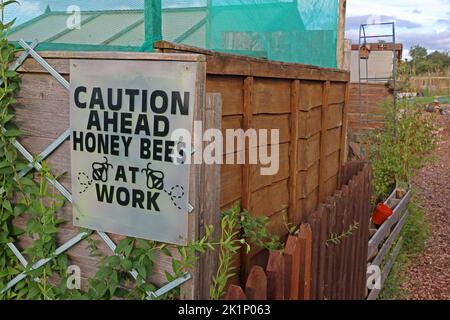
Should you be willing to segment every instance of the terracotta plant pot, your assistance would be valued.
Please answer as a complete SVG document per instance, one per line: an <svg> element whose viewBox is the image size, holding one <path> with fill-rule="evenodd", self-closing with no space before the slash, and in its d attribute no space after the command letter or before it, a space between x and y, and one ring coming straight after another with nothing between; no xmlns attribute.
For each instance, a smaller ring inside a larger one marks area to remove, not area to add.
<svg viewBox="0 0 450 320"><path fill-rule="evenodd" d="M393 210L389 207L382 203L381 203L379 204L378 204L375 211L372 216L372 220L375 224L379 226L383 224L389 217L393 215Z"/></svg>

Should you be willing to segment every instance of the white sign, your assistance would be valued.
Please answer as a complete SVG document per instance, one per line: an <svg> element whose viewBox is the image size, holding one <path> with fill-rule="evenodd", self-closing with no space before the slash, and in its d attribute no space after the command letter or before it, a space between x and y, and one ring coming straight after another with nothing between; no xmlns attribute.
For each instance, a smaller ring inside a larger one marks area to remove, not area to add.
<svg viewBox="0 0 450 320"><path fill-rule="evenodd" d="M171 133L177 129L192 130L196 88L197 66L196 62L95 60L71 60L71 87L70 110L71 134L71 169L73 204L73 219L76 226L146 239L183 245L187 243L188 223L189 165L184 163L186 145L181 141L171 141Z"/></svg>

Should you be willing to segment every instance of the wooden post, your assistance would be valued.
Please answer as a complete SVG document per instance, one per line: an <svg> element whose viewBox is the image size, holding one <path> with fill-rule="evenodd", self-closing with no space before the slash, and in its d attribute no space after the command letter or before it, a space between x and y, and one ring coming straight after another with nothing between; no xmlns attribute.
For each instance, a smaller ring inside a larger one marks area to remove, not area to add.
<svg viewBox="0 0 450 320"><path fill-rule="evenodd" d="M298 127L300 90L300 80L294 80L291 85L291 122L290 120L291 128L290 126L291 133L290 140L291 138L290 149L290 170L289 209L289 222L296 224L300 223L300 212L297 212L297 193L298 159L298 140L299 138Z"/></svg>
<svg viewBox="0 0 450 320"><path fill-rule="evenodd" d="M252 126L253 111L252 106L253 103L252 98L253 93L254 77L247 77L244 82L244 101L243 130L245 131L251 128ZM249 150L246 144L245 151L245 164L243 165L242 194L242 209L250 210L250 205L251 201L250 197L251 195L250 180L251 168L248 160L249 158Z"/></svg>
<svg viewBox="0 0 450 320"><path fill-rule="evenodd" d="M327 161L327 157L326 150L328 131L328 105L330 86L330 81L325 81L323 89L322 102L321 129L320 155L320 161L319 184L319 202L324 202L326 198L326 175L327 167L326 169Z"/></svg>
<svg viewBox="0 0 450 320"><path fill-rule="evenodd" d="M189 202L193 207L193 211L189 213L188 221L189 241L195 241L200 238L203 232L203 228L204 210L209 207L214 207L215 204L206 204L211 200L203 196L205 188L205 180L201 179L204 177L205 166L198 164L192 164L190 170L189 193ZM181 286L180 300L196 300L201 298L201 286L202 277L200 271L200 259L187 271L191 274L192 279ZM194 115L194 121L205 121L205 111L206 97L205 93L206 77L206 62L202 62L198 70L196 84L197 89L195 98L196 100L196 107L193 111ZM191 131L194 132L194 127Z"/></svg>
<svg viewBox="0 0 450 320"><path fill-rule="evenodd" d="M337 68L342 69L344 68L345 56L345 35L346 13L346 8L347 0L339 0L339 9L338 28L337 45L336 56Z"/></svg>
<svg viewBox="0 0 450 320"><path fill-rule="evenodd" d="M349 96L349 92L350 84L348 83L346 84L345 95L345 100L342 115L342 127L341 136L340 157L340 163L342 167L347 161L348 153L348 119L347 114L348 116ZM339 182L339 186L341 184L340 180Z"/></svg>
<svg viewBox="0 0 450 320"><path fill-rule="evenodd" d="M266 270L267 274L267 292L269 300L284 300L284 273L284 262L283 253L276 251L270 251L269 259Z"/></svg>
<svg viewBox="0 0 450 320"><path fill-rule="evenodd" d="M221 173L219 164L214 164L206 165L203 165L203 196L206 201L202 201L203 206L202 210L203 214L203 218L200 222L200 236L204 236L205 226L213 226L214 230L213 239L220 238L220 222L221 218L220 205L220 183ZM207 250L205 254L201 256L200 263L201 284L200 293L200 298L204 300L210 298L210 285L218 267L219 254L219 250ZM221 130L222 106L221 93L208 93L206 96L206 105L203 124L204 130L213 129L217 129Z"/></svg>
<svg viewBox="0 0 450 320"><path fill-rule="evenodd" d="M250 184L251 174L251 166L249 162L249 158L250 154L249 146L245 143L244 155L245 157L245 162L242 167L242 200L241 204L242 210L246 210L250 211L251 201L251 188ZM244 81L243 96L244 94L243 113L243 130L246 131L252 127L253 109L252 107L253 103L253 93L254 77L247 77ZM242 281L247 277L248 266L247 265L247 255L245 246L242 246L241 251L241 269L240 271Z"/></svg>
<svg viewBox="0 0 450 320"><path fill-rule="evenodd" d="M300 229L298 237L300 245L301 250L300 255L300 262L301 274L300 281L299 300L311 300L311 278L312 256L312 230L310 224L301 224Z"/></svg>
<svg viewBox="0 0 450 320"><path fill-rule="evenodd" d="M285 262L285 300L299 300L300 269L303 267L300 261L300 252L299 239L294 236L289 236L285 248L284 256Z"/></svg>

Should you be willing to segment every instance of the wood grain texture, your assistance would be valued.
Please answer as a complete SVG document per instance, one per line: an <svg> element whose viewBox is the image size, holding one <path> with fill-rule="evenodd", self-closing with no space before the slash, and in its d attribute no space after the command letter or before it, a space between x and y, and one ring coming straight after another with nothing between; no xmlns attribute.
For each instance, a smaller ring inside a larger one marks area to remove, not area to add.
<svg viewBox="0 0 450 320"><path fill-rule="evenodd" d="M291 145L290 143L289 170L290 181L289 200L289 222L296 224L300 223L297 218L298 218L297 207L297 200L298 178L297 174L298 170L298 150L299 126L298 128L299 109L300 85L300 81L296 80L291 83L291 95L290 99L291 105L290 134L291 133L290 137Z"/></svg>
<svg viewBox="0 0 450 320"><path fill-rule="evenodd" d="M319 201L324 203L326 196L326 181L329 177L327 173L328 168L328 164L326 163L327 149L328 125L327 123L328 119L327 115L328 111L329 98L330 92L330 81L326 81L323 87L322 96L322 118L320 140L320 162L319 185Z"/></svg>
<svg viewBox="0 0 450 320"><path fill-rule="evenodd" d="M213 226L213 231L212 238L216 239L220 237L221 214L220 207L220 202L221 172L219 163L218 164L204 165L202 178L203 182L203 209L203 217L200 228L200 236L204 235L205 226ZM203 299L209 299L210 287L217 270L219 262L219 250L209 250L200 256L199 272L202 278L200 284L201 286L199 296ZM205 130L212 129L221 129L222 109L222 99L220 93L210 93L206 95L206 102L204 114L204 124Z"/></svg>
<svg viewBox="0 0 450 320"><path fill-rule="evenodd" d="M267 274L267 282L268 300L284 300L285 296L284 286L285 284L284 279L285 275L285 271L283 253L276 251L272 251L269 255L269 259L266 270Z"/></svg>
<svg viewBox="0 0 450 320"><path fill-rule="evenodd" d="M287 240L284 252L285 276L285 300L299 300L300 276L300 272L302 265L300 259L300 250L299 239L295 236L289 236Z"/></svg>
<svg viewBox="0 0 450 320"><path fill-rule="evenodd" d="M249 300L267 300L267 277L264 271L264 269L259 266L254 266L251 270L248 277L245 288L245 294Z"/></svg>
<svg viewBox="0 0 450 320"><path fill-rule="evenodd" d="M236 75L262 77L287 79L326 80L348 82L350 78L349 72L328 68L322 68L314 66L291 63L287 63L267 60L212 51L185 45L171 43L163 41L155 43L155 48L159 49L164 52L176 52L199 53L205 55L208 63L208 74L229 75Z"/></svg>
<svg viewBox="0 0 450 320"><path fill-rule="evenodd" d="M299 300L311 300L311 283L312 273L311 269L312 265L312 251L313 243L312 230L310 224L302 224L300 227L298 238L300 245L300 258L300 264L302 272L301 273L299 295Z"/></svg>
<svg viewBox="0 0 450 320"><path fill-rule="evenodd" d="M226 293L225 299L224 300L238 301L247 300L247 297L244 292L240 286L232 285L230 285Z"/></svg>

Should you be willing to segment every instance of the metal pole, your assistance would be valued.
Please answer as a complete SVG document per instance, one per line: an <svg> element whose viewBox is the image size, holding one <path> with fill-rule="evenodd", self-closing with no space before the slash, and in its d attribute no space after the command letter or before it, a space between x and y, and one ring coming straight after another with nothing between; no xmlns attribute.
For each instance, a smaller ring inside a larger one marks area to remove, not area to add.
<svg viewBox="0 0 450 320"><path fill-rule="evenodd" d="M397 59L396 52L397 54L396 45L396 38L395 27L395 23L392 23L392 27L393 47L393 83L394 103L394 132L396 142L397 140L397 94L396 87L397 67Z"/></svg>
<svg viewBox="0 0 450 320"><path fill-rule="evenodd" d="M359 34L358 51L358 70L359 74L358 89L358 96L359 94L358 101L358 114L359 112L358 120L358 124L359 130L361 130L362 124L362 93L361 74L361 56L360 52L361 44L361 31L363 27L364 26L360 26Z"/></svg>

